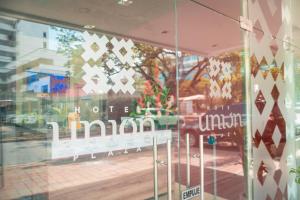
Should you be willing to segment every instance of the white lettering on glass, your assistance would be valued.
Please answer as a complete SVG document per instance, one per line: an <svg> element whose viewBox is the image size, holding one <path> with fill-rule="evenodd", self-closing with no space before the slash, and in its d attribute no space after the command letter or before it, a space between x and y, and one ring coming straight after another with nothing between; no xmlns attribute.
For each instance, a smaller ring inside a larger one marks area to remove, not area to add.
<svg viewBox="0 0 300 200"><path fill-rule="evenodd" d="M113 107L115 106L109 106L110 110L110 112L113 112Z"/></svg>
<svg viewBox="0 0 300 200"><path fill-rule="evenodd" d="M142 147L151 146L153 137L157 137L158 144L163 144L167 142L167 140L172 138L171 130L155 130L155 124L153 119L149 118L140 119L126 118L121 123L118 128L116 120L108 120L108 128L102 120L95 120L91 122L85 121L73 121L70 126L71 138L59 138L59 126L57 122L47 122L47 124L52 126L53 135L52 148L52 159L72 157L75 162L80 155L91 155L92 160L96 157L95 153L100 153L109 152L110 155L113 155L113 151L121 150L125 150L126 153L128 149L136 149L140 152ZM77 137L77 131L79 123L84 125L84 138ZM91 130L94 125L96 129L92 129L92 130L99 134L91 136L90 134ZM111 134L106 132L111 129ZM130 130L130 132L125 132L125 130Z"/></svg>
<svg viewBox="0 0 300 200"><path fill-rule="evenodd" d="M80 113L80 107L75 107L74 111L76 112L74 113Z"/></svg>
<svg viewBox="0 0 300 200"><path fill-rule="evenodd" d="M99 107L95 106L96 107L92 107L94 108L92 109L94 113L98 113L99 111Z"/></svg>
<svg viewBox="0 0 300 200"><path fill-rule="evenodd" d="M228 115L220 114L206 114L202 113L199 117L198 119L199 121L199 127L200 131L204 131L217 130L223 130L229 128L229 129L233 127L243 127L244 125L242 121L242 114L240 113L231 113ZM205 126L204 124L205 122Z"/></svg>

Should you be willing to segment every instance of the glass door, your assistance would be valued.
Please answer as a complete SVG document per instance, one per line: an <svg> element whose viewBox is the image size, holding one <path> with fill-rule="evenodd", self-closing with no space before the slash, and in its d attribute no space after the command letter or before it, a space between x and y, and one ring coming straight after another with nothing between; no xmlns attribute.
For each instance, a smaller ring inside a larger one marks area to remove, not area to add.
<svg viewBox="0 0 300 200"><path fill-rule="evenodd" d="M243 39L239 21L240 11L240 1L218 2L195 0L197 1L177 1L178 25L178 44L179 98L180 128L180 148L178 156L179 162L175 182L179 185L179 189L182 199L189 199L190 197L208 199L243 199L245 195L246 180L244 167L244 130L246 123L243 82Z"/></svg>
<svg viewBox="0 0 300 200"><path fill-rule="evenodd" d="M48 1L32 3L28 11L24 5L10 1L0 5L20 11L14 17L9 12L0 17L0 36L6 46L5 62L1 62L1 117L4 109L4 124L1 123L1 146L4 152L3 183L0 193L0 199L152 199L163 198L176 199L172 182L175 177L171 169L174 165L174 146L177 135L176 61L174 39L174 1L100 1L74 2L71 8L68 1L56 3ZM45 19L45 7L50 12L49 21ZM32 14L28 19L24 17L26 12ZM62 18L69 23L60 21ZM65 13L63 17L58 13Z"/></svg>

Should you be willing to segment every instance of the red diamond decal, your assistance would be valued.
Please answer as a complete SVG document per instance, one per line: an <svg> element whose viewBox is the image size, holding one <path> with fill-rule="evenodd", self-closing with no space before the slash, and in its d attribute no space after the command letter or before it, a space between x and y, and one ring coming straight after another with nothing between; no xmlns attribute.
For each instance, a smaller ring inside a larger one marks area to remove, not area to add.
<svg viewBox="0 0 300 200"><path fill-rule="evenodd" d="M270 44L270 48L274 57L275 57L279 48L278 47L277 43L275 39L273 39Z"/></svg>
<svg viewBox="0 0 300 200"><path fill-rule="evenodd" d="M251 75L252 73L255 78L256 76L256 75L259 70L259 64L255 55L251 56Z"/></svg>
<svg viewBox="0 0 300 200"><path fill-rule="evenodd" d="M273 90L272 88L271 94L274 100L277 101L280 94L276 85L274 85Z"/></svg>
<svg viewBox="0 0 300 200"><path fill-rule="evenodd" d="M275 102L272 110L269 116L269 118L262 135L262 140L266 146L267 149L271 157L273 158L282 156L283 150L286 143L286 126L285 121L283 117L279 108L278 104ZM273 136L275 129L276 125L277 126L279 130L281 135L280 144L281 147L279 148L274 145Z"/></svg>
<svg viewBox="0 0 300 200"><path fill-rule="evenodd" d="M260 166L258 169L257 174L258 179L261 184L262 185L263 185L266 178L266 172L267 174L266 168L263 161L261 161Z"/></svg>
<svg viewBox="0 0 300 200"><path fill-rule="evenodd" d="M276 61L274 60L271 65L271 69L269 70L271 70L271 74L274 80L275 82L278 76L281 71L281 70L277 65Z"/></svg>
<svg viewBox="0 0 300 200"><path fill-rule="evenodd" d="M269 72L269 68L270 68L267 62L265 57L263 57L259 65L259 69L264 73L262 73L264 78L266 78Z"/></svg>
<svg viewBox="0 0 300 200"><path fill-rule="evenodd" d="M282 171L280 169L275 172L273 177L278 186L282 173Z"/></svg>
<svg viewBox="0 0 300 200"><path fill-rule="evenodd" d="M268 195L267 194L266 200L272 200L272 198Z"/></svg>
<svg viewBox="0 0 300 200"><path fill-rule="evenodd" d="M274 199L279 199L277 200L281 199L285 199L283 197L283 195L280 189L278 188L277 187L277 191Z"/></svg>
<svg viewBox="0 0 300 200"><path fill-rule="evenodd" d="M287 192L287 184L285 187L284 194L283 194L286 199L287 199L287 195L288 197Z"/></svg>
<svg viewBox="0 0 300 200"><path fill-rule="evenodd" d="M265 97L264 97L262 92L260 90L256 98L255 102L256 106L258 109L260 113L261 115L263 111L266 104L266 102Z"/></svg>
<svg viewBox="0 0 300 200"><path fill-rule="evenodd" d="M261 140L262 139L260 134L258 130L256 130L255 137L253 139L254 143L256 147L257 149L259 145Z"/></svg>

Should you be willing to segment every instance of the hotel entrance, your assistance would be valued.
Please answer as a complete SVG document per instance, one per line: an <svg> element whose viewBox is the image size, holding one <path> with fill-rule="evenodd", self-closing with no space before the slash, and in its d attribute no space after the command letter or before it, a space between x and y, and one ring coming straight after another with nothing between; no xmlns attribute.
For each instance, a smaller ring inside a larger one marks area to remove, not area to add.
<svg viewBox="0 0 300 200"><path fill-rule="evenodd" d="M241 0L219 1L191 0L176 0L152 1L146 0L60 1L0 0L0 151L0 199L50 199L113 199L170 200L201 199L297 199L297 186L294 174L289 174L290 170L297 167L297 153L299 121L298 117L299 38L296 9L300 7L294 0L282 1Z"/></svg>

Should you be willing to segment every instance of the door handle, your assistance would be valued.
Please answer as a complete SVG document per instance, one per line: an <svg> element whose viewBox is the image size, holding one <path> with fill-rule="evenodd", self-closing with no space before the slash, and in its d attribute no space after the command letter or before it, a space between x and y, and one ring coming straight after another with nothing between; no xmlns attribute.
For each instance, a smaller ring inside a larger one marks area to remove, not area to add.
<svg viewBox="0 0 300 200"><path fill-rule="evenodd" d="M203 141L203 135L200 135L199 138L199 154L196 155L199 155L199 163L200 173L199 171L200 179L200 196L201 198L199 199L204 199L204 158Z"/></svg>
<svg viewBox="0 0 300 200"><path fill-rule="evenodd" d="M200 135L199 138L199 153L193 154L192 157L195 158L199 158L199 167L200 173L199 171L200 178L199 176L200 182L200 199L204 199L204 160L203 141L203 135ZM186 177L187 183L187 187L190 187L190 148L189 135L187 132L186 137L186 154L187 160L186 169L186 173L187 179Z"/></svg>
<svg viewBox="0 0 300 200"><path fill-rule="evenodd" d="M187 133L186 136L186 184L189 189L190 186L190 142L189 133Z"/></svg>
<svg viewBox="0 0 300 200"><path fill-rule="evenodd" d="M167 180L168 186L167 184L168 190L168 200L172 200L172 173L171 169L172 166L171 155L172 157L171 152L171 139L168 139L167 142L167 157L168 177L167 175L168 182Z"/></svg>
<svg viewBox="0 0 300 200"><path fill-rule="evenodd" d="M156 135L154 135L153 140L153 168L154 184L154 199L157 200L158 200L158 172L157 167L158 169L157 156L157 140Z"/></svg>
<svg viewBox="0 0 300 200"><path fill-rule="evenodd" d="M172 200L172 176L171 167L172 163L171 158L171 139L168 139L167 142L167 162L166 162L163 160L158 160L157 157L157 140L155 135L153 138L153 164L154 186L154 199L157 200L158 200L158 165L163 166L167 166L167 188L168 200Z"/></svg>

